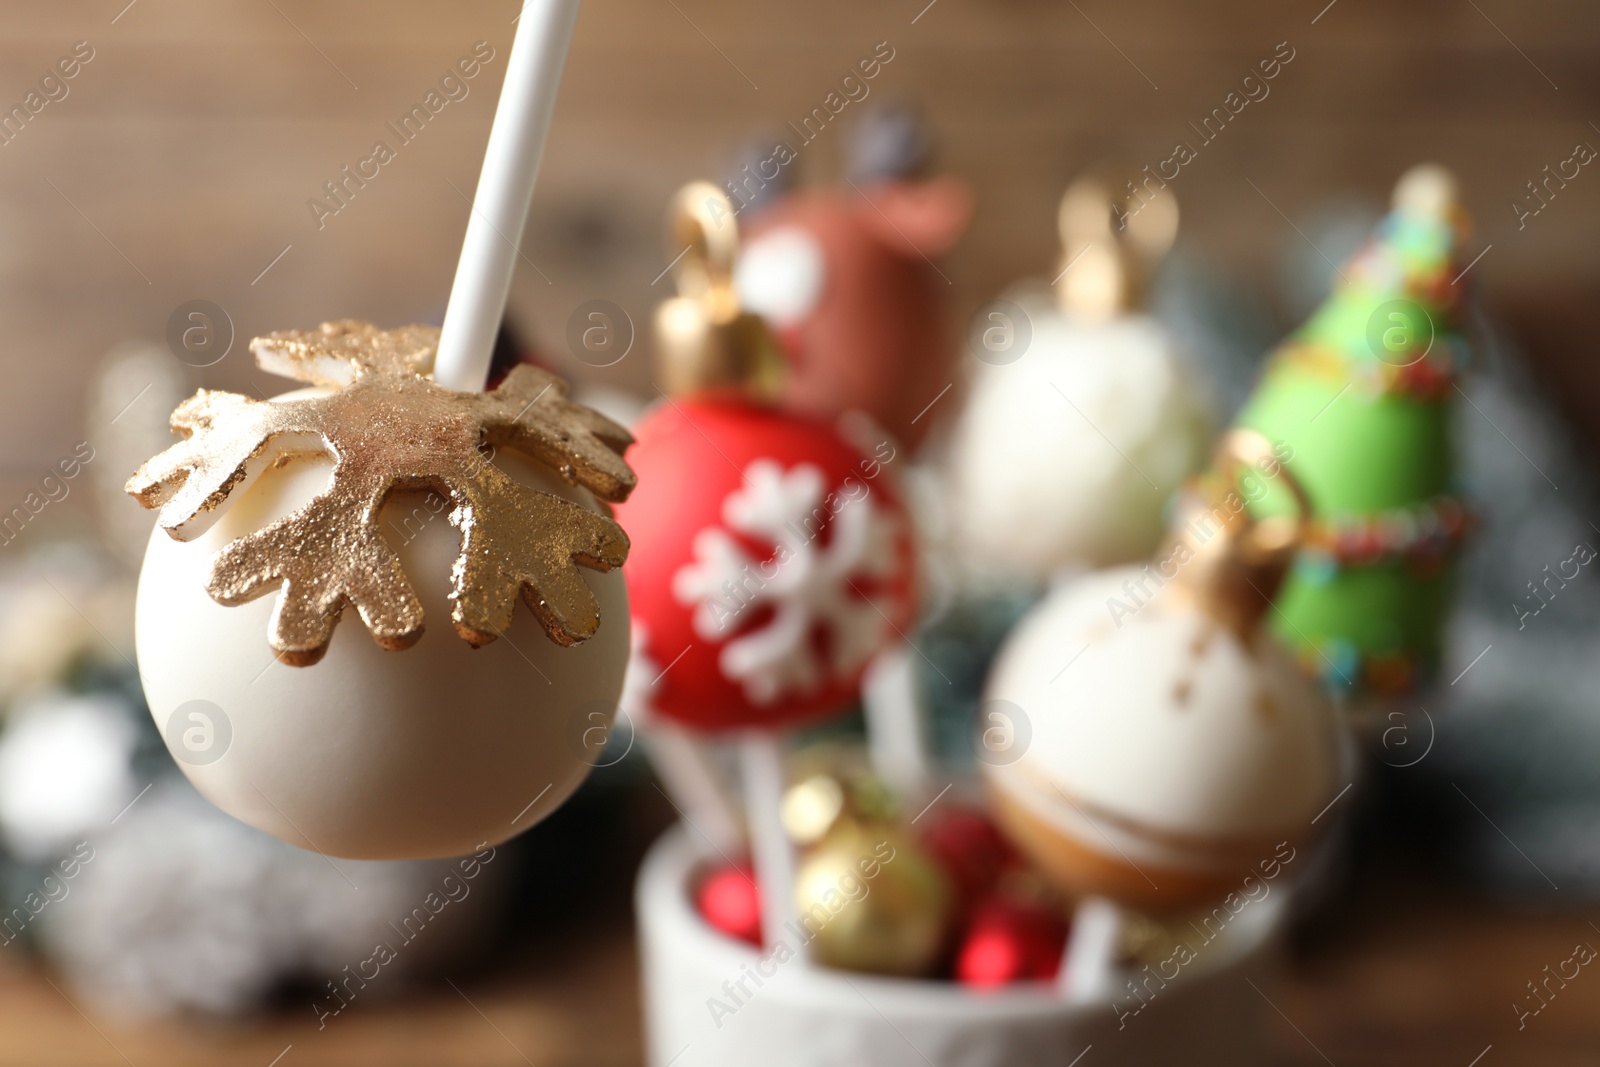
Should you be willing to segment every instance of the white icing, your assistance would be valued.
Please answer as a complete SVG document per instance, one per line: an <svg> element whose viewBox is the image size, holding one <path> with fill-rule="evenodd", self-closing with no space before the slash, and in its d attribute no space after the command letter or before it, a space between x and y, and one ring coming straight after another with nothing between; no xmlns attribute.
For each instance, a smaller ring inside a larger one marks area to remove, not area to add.
<svg viewBox="0 0 1600 1067"><path fill-rule="evenodd" d="M447 592L459 534L422 493L396 494L379 518L423 604L428 631L414 647L397 653L380 649L353 610L346 612L321 663L300 669L276 662L266 640L273 594L237 607L222 607L204 591L212 556L227 542L287 512L326 485L331 463L316 457L268 471L236 491L210 530L184 543L156 529L148 546L139 584L136 628L138 663L152 715L162 729L179 706L196 699L211 701L226 714L233 736L224 756L211 764L177 763L207 798L241 820L302 847L353 858L420 858L465 854L526 829L558 807L586 777L592 756L581 741L596 709L608 718L615 710L629 648L629 614L622 572L581 572L599 600L602 623L594 638L568 649L549 641L530 611L520 609L503 637L475 651L453 632ZM593 509L593 499L540 466L503 450L494 462L514 478Z"/></svg>
<svg viewBox="0 0 1600 1067"><path fill-rule="evenodd" d="M735 285L742 305L749 311L763 316L780 328L799 322L811 312L823 292L826 270L824 253L818 240L808 231L796 226L782 226L746 243L735 268Z"/></svg>
<svg viewBox="0 0 1600 1067"><path fill-rule="evenodd" d="M1053 308L1036 303L1026 308L1033 336L1025 353L1011 365L974 365L970 398L956 432L951 454L953 531L960 546L996 568L1039 581L1061 569L1117 563L1145 557L1158 546L1167 498L1202 460L1208 431L1201 401L1179 372L1169 333L1147 316L1130 316L1092 325L1070 320Z"/></svg>
<svg viewBox="0 0 1600 1067"><path fill-rule="evenodd" d="M854 497L828 492L821 470L807 463L784 470L773 460L761 459L748 465L742 487L727 497L722 508L724 527L708 527L695 536L694 557L674 574L673 593L681 605L692 609L695 632L708 642L724 642L718 661L725 678L740 684L751 703L766 705L792 694L817 690L830 677L845 677L864 665L883 644L889 624L885 605L866 595L859 583L891 577L896 569L896 520L867 493ZM771 549L768 554L752 555L730 530ZM819 655L814 640L818 628L827 631L827 661ZM771 609L771 619L752 629L745 623L764 609ZM826 545L815 536L829 515Z"/></svg>
<svg viewBox="0 0 1600 1067"><path fill-rule="evenodd" d="M1268 636L1259 633L1250 645L1197 610L1184 593L1169 586L1150 597L1131 597L1124 583L1138 581L1141 569L1129 567L1099 572L1055 590L1013 633L997 660L984 695L1019 705L1028 719L1032 736L1024 755L1013 765L989 769L995 781L1042 812L1064 813L1076 803L1075 820L1062 818L1064 832L1078 832L1084 845L1110 852L1100 832L1082 834L1086 819L1140 829L1116 834L1118 844L1172 854L1176 850L1151 843L1146 832L1221 844L1300 832L1336 792L1344 736L1337 715ZM1113 600L1138 609L1117 625L1107 604Z"/></svg>

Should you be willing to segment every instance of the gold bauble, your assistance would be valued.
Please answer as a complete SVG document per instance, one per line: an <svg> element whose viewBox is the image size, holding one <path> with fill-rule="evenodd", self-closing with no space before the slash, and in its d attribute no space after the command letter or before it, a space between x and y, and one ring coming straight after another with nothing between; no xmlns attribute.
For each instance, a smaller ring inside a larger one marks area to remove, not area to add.
<svg viewBox="0 0 1600 1067"><path fill-rule="evenodd" d="M787 789L782 799L781 817L788 835L797 845L808 846L817 843L833 829L844 815L848 798L843 784L836 778L823 774L811 776Z"/></svg>
<svg viewBox="0 0 1600 1067"><path fill-rule="evenodd" d="M788 779L795 783L786 790L782 805L782 816L786 830L797 845L807 847L816 844L844 823L852 821L865 824L893 824L899 813L899 802L892 789L877 775L860 743L831 740L814 743L793 754L788 761Z"/></svg>
<svg viewBox="0 0 1600 1067"><path fill-rule="evenodd" d="M896 828L880 824L847 821L840 824L804 858L796 879L797 922L813 962L836 968L905 977L924 976L932 970L945 950L953 916L954 897L943 871L918 846Z"/></svg>

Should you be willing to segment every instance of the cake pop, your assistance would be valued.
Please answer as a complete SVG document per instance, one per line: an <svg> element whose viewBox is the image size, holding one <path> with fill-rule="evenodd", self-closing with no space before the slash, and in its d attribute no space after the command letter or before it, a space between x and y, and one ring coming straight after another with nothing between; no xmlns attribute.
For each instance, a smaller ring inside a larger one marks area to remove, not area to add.
<svg viewBox="0 0 1600 1067"><path fill-rule="evenodd" d="M787 409L826 420L848 411L864 411L907 447L916 448L938 417L927 412L952 383L957 350L944 310L951 283L934 263L958 241L972 217L972 193L958 178L922 178L930 156L929 138L919 116L908 107L869 108L858 125L851 146L852 165L844 186L807 189L763 202L748 227L749 238L737 268L737 289L745 307L764 316L776 331L788 365L780 399Z"/></svg>
<svg viewBox="0 0 1600 1067"><path fill-rule="evenodd" d="M984 748L986 778L999 820L1017 845L1067 892L1104 896L1134 907L1166 911L1223 894L1285 842L1301 841L1336 790L1343 744L1339 719L1259 623L1298 542L1299 516L1252 520L1245 502L1271 480L1305 504L1266 441L1258 435L1235 431L1222 442L1224 478L1239 488L1212 487L1209 500L1189 500L1167 547L1150 565L1101 570L1057 589L1019 626L996 661L986 692L985 725L1004 720L1010 744Z"/></svg>
<svg viewBox="0 0 1600 1067"><path fill-rule="evenodd" d="M1171 191L1161 190L1136 214L1123 215L1112 183L1092 174L1068 187L1057 218L1065 255L1055 285L1056 307L1020 290L979 314L970 394L951 446L952 532L958 545L1008 578L1037 584L1061 571L1144 559L1160 542L1166 499L1202 461L1208 429L1203 400L1181 369L1175 338L1141 307L1148 274L1176 234L1178 212ZM1041 463L1050 467L1049 478L1038 477Z"/></svg>
<svg viewBox="0 0 1600 1067"><path fill-rule="evenodd" d="M1409 170L1396 186L1392 210L1372 238L1343 268L1335 291L1307 323L1278 348L1238 422L1292 449L1291 468L1314 505L1303 545L1280 597L1273 626L1279 638L1333 691L1362 698L1403 694L1425 683L1435 672L1452 595L1452 564L1470 516L1458 493L1450 428L1458 374L1465 362L1465 347L1454 326L1463 302L1462 272L1455 262L1465 223L1449 173L1427 164ZM1290 506L1275 490L1257 505L1263 514L1275 514Z"/></svg>
<svg viewBox="0 0 1600 1067"><path fill-rule="evenodd" d="M711 732L739 739L747 828L760 886L765 944L778 945L795 916L795 859L782 825L783 770L780 734L796 722L842 711L855 698L870 660L912 616L914 559L909 521L881 461L850 444L830 426L771 407L783 380L781 362L763 321L741 309L732 281L738 234L730 200L709 183L691 183L678 194L670 216L679 295L658 307L655 328L663 401L639 421L636 460L646 490L618 508L618 519L635 532L640 548L625 569L639 641L634 650L634 700L682 743L650 749L662 761L693 755ZM693 783L707 760L665 770L668 783ZM686 805L718 792L703 788L679 794Z"/></svg>
<svg viewBox="0 0 1600 1067"><path fill-rule="evenodd" d="M334 322L315 332L274 334L252 343L261 366L317 385L267 401L203 390L177 408L172 426L186 438L150 461L129 482L129 492L161 513L141 570L136 628L138 660L149 705L182 769L208 798L244 821L304 847L346 856L398 858L460 854L528 827L572 792L588 772L579 709L614 709L628 652L627 599L619 572L629 540L594 500L625 497L634 479L619 455L630 438L621 427L566 400L560 379L524 365L493 393L453 393L424 378L439 335L429 327L383 332L365 324ZM419 638L429 617L451 620L454 629ZM350 607L372 639L339 625ZM520 628L512 618L519 597L533 609ZM482 439L504 450L493 461L478 449Z"/></svg>
<svg viewBox="0 0 1600 1067"><path fill-rule="evenodd" d="M356 321L258 338L251 346L260 367L311 386L267 401L203 389L177 407L170 424L184 439L146 463L127 485L132 496L161 513L141 570L136 611L137 654L147 702L170 750L202 794L239 819L309 850L358 858L421 858L465 854L524 830L561 804L592 766L586 739L614 713L629 649L627 596L620 572L629 539L596 500L621 501L635 482L621 455L631 439L622 427L566 399L564 382L529 365L516 368L492 391L482 393L517 253L500 234L522 231L578 3L555 0L527 10L518 28L444 325L385 331ZM455 631L422 637L424 620L449 617ZM532 612L514 621L519 598Z"/></svg>
<svg viewBox="0 0 1600 1067"><path fill-rule="evenodd" d="M660 379L666 396L637 426L638 443L630 456L642 486L616 513L638 542L625 570L636 623L649 644L638 651L660 666L648 696L651 711L696 729L771 728L839 710L856 696L867 662L910 620L914 593L911 530L902 502L881 461L845 440L831 425L779 411L768 403L780 387L782 371L763 321L739 308L730 277L737 240L730 202L714 186L695 182L676 198L674 244L691 246L676 268L681 296L662 305L656 319Z"/></svg>

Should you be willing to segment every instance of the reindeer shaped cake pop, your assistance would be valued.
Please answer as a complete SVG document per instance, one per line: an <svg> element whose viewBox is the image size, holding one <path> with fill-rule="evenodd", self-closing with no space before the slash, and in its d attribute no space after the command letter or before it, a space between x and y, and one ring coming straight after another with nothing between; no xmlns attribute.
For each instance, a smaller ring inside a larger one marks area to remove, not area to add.
<svg viewBox="0 0 1600 1067"><path fill-rule="evenodd" d="M937 417L926 410L954 380L952 368L959 350L944 309L951 282L935 263L966 232L974 204L969 186L959 178L923 178L931 154L928 133L913 109L888 106L867 112L852 133L847 177L842 184L759 198L746 226L749 237L738 268L737 283L743 305L766 318L777 332L789 365L782 401L791 410L820 418L861 410L910 447L919 443Z"/></svg>

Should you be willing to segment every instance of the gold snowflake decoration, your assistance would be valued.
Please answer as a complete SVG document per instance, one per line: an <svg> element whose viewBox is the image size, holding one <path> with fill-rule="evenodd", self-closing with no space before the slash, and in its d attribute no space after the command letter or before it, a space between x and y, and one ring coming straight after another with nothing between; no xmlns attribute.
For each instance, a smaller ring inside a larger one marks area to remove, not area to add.
<svg viewBox="0 0 1600 1067"><path fill-rule="evenodd" d="M279 589L268 640L281 660L301 667L321 659L344 607L353 606L379 645L403 650L423 635L423 610L398 558L379 530L378 516L391 493L434 489L454 505L447 518L460 532L460 550L452 570L452 620L458 635L476 648L496 639L510 625L517 595L522 594L552 641L568 647L594 635L600 623L598 606L577 565L603 571L622 565L630 548L625 532L612 520L555 495L519 484L489 461L482 448L505 446L538 460L606 501L621 502L636 483L621 455L633 439L623 427L566 397L564 381L532 366L519 365L495 391L460 394L428 379L440 332L418 325L385 332L365 323L342 320L309 332L279 332L251 342L258 365L269 372L339 390L330 395L271 402L203 388L173 411L171 428L185 439L143 464L126 489L146 508L160 508L159 525L179 541L195 535L200 515L218 508L236 487L265 468L311 454L330 455L335 461L329 488L294 513L225 545L213 562L206 589L215 600L231 607Z"/></svg>

